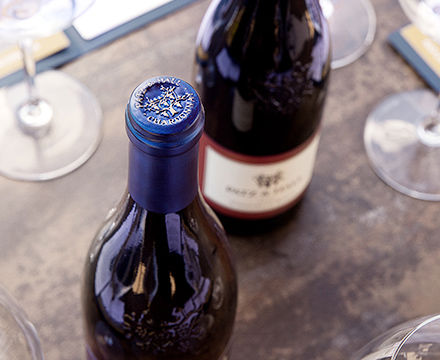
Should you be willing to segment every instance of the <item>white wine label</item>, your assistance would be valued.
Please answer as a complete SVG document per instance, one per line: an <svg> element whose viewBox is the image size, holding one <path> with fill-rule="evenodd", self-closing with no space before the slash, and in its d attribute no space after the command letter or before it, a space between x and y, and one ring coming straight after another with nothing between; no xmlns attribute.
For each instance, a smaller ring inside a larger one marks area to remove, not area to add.
<svg viewBox="0 0 440 360"><path fill-rule="evenodd" d="M217 145L205 135L202 141L201 172L201 180L202 192L209 203L217 210L227 215L244 218L263 218L280 213L292 205L304 193L311 180L320 136L316 134L299 149L279 156L267 157L255 157L236 155Z"/></svg>

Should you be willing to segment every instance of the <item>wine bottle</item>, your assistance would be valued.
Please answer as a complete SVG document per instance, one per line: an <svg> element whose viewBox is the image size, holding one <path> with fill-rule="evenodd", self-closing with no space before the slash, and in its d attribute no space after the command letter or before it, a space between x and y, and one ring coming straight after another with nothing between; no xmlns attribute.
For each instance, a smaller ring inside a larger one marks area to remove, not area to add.
<svg viewBox="0 0 440 360"><path fill-rule="evenodd" d="M86 263L82 296L88 360L120 360L125 359L160 360L225 360L228 342L231 336L236 311L237 293L236 277L225 233L215 214L209 209L198 191L197 167L198 159L198 144L204 124L204 113L198 95L188 83L172 77L158 77L146 81L137 87L131 95L126 111L126 127L129 140L129 158L128 189L117 209L112 212L92 243Z"/></svg>
<svg viewBox="0 0 440 360"><path fill-rule="evenodd" d="M319 141L321 117L326 96L330 71L330 44L328 28L317 0L214 0L210 5L203 19L197 37L194 82L205 108L206 114L205 132L200 144L200 185L205 199L219 215L227 230L243 226L269 223L279 218L302 198L311 180Z"/></svg>

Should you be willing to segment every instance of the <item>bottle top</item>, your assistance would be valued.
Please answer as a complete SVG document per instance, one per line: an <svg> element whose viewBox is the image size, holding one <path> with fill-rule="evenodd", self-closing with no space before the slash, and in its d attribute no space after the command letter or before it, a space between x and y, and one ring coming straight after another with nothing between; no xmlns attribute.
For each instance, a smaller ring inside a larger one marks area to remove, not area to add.
<svg viewBox="0 0 440 360"><path fill-rule="evenodd" d="M198 94L187 82L174 77L162 76L143 81L133 92L128 103L126 113L126 123L127 133L130 139L137 147L146 152L159 155L172 155L181 153L194 145L200 138L204 122L204 112Z"/></svg>

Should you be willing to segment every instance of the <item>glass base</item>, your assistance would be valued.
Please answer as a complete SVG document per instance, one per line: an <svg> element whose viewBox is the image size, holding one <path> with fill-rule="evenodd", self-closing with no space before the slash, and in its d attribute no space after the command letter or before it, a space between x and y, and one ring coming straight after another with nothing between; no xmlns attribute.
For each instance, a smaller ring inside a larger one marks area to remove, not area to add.
<svg viewBox="0 0 440 360"><path fill-rule="evenodd" d="M363 55L374 40L376 29L376 17L374 9L369 0L320 0L324 14L328 21L330 30L332 45L332 68L335 69L345 66L353 62Z"/></svg>
<svg viewBox="0 0 440 360"><path fill-rule="evenodd" d="M27 93L25 84L19 84L6 88L0 89L0 174L16 180L26 180L35 181L52 179L66 174L74 170L87 161L96 149L100 141L102 117L101 109L94 95L86 88L76 80L61 72L55 71L48 71L37 75L36 80L36 85L39 95L52 107L53 115L49 129L41 136L31 136L22 130L17 119L17 110L23 102Z"/></svg>
<svg viewBox="0 0 440 360"><path fill-rule="evenodd" d="M367 118L364 134L364 141L368 157L374 170L383 181L393 188L409 196L423 200L440 201L440 135L437 135L437 141L434 141L435 134L431 133L427 134L423 126L437 108L438 102L437 96L427 89L421 89L393 95L389 97L375 108Z"/></svg>
<svg viewBox="0 0 440 360"><path fill-rule="evenodd" d="M43 355L39 338L36 330L32 323L28 319L26 314L16 301L3 287L0 287L0 359L43 360Z"/></svg>

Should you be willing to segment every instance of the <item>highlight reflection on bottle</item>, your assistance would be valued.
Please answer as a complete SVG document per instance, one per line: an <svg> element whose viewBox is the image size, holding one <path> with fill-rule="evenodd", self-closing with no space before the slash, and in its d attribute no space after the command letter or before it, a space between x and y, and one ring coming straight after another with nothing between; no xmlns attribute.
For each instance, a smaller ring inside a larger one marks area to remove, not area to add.
<svg viewBox="0 0 440 360"><path fill-rule="evenodd" d="M112 212L92 243L86 264L82 296L88 358L100 360L137 359L148 360L222 360L232 332L236 309L237 295L236 277L226 237L222 227L213 213L204 202L198 192L197 169L198 143L204 123L204 113L197 94L185 81L170 77L160 77L146 81L137 87L130 98L126 113L126 128L130 140L128 189L117 209Z"/></svg>

